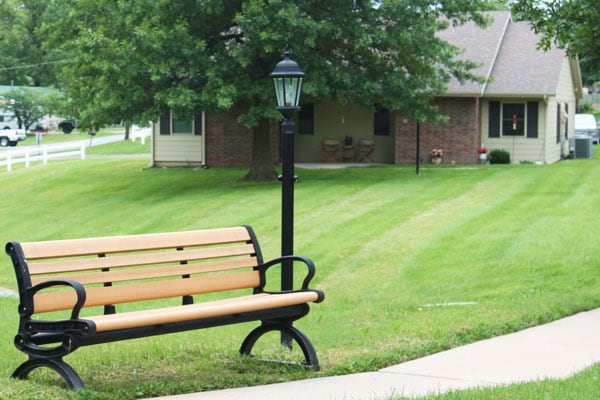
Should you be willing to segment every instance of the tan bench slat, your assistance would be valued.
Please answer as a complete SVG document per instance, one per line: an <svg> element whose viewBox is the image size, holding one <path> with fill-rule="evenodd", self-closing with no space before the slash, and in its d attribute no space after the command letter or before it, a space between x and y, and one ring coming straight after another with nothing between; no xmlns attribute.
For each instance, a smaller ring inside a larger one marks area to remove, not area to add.
<svg viewBox="0 0 600 400"><path fill-rule="evenodd" d="M182 279L112 286L106 287L98 287L86 289L86 298L85 307L149 300L197 294L256 287L260 285L260 279L258 271L250 271L193 278ZM34 313L39 313L62 310L70 310L76 302L76 296L73 290L57 292L37 294L34 298Z"/></svg>
<svg viewBox="0 0 600 400"><path fill-rule="evenodd" d="M129 236L125 235L117 236L36 242L21 243L22 249L29 260L44 258L57 258L69 256L77 256L97 254L106 254L131 251L151 250L180 247L189 247L203 245L250 241L249 232L243 227L229 228L179 232L144 234Z"/></svg>
<svg viewBox="0 0 600 400"><path fill-rule="evenodd" d="M232 260L225 260L192 264L187 264L172 266L119 270L112 270L104 272L99 272L76 274L60 275L60 279L69 279L77 281L82 284L87 284L131 281L136 280L143 280L168 277L172 276L191 275L203 273L232 270L257 266L257 259L248 257ZM37 279L32 279L32 284L36 285L51 278L39 278Z"/></svg>
<svg viewBox="0 0 600 400"><path fill-rule="evenodd" d="M232 246L216 247L176 251L161 251L149 253L132 254L103 257L97 257L81 259L71 259L57 260L42 262L29 263L29 270L31 275L46 274L52 274L75 271L82 271L96 269L127 267L197 260L222 257L250 255L254 253L254 248L252 244L243 244Z"/></svg>
<svg viewBox="0 0 600 400"><path fill-rule="evenodd" d="M308 291L282 294L260 294L221 301L212 301L189 305L142 311L137 311L118 314L106 315L84 318L95 322L97 332L148 326L193 320L269 309L312 302L317 301L318 295L314 292Z"/></svg>

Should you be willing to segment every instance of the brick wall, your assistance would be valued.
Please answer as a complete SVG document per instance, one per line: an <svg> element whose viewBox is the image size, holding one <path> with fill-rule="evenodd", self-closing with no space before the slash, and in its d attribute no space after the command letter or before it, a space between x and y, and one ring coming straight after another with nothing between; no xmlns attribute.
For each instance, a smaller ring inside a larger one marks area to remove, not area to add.
<svg viewBox="0 0 600 400"><path fill-rule="evenodd" d="M246 110L241 107L235 107L227 113L211 114L207 114L206 119L206 136L205 140L206 150L206 164L209 166L250 166L252 155L252 130L241 125L237 122L237 118ZM271 151L274 162L278 162L279 158L279 138L277 124L272 123L271 134Z"/></svg>
<svg viewBox="0 0 600 400"><path fill-rule="evenodd" d="M470 164L479 163L478 149L481 145L480 114L479 98L455 98L447 97L438 99L433 103L438 106L441 113L448 116L447 122L437 125L426 123L420 123L420 163L429 163L432 148L440 148L444 149L443 163L455 162L461 164ZM396 119L396 164L414 164L416 149L416 121L408 121L400 112Z"/></svg>
<svg viewBox="0 0 600 400"><path fill-rule="evenodd" d="M426 123L420 123L420 163L429 163L432 148L444 148L443 163L475 164L480 162L477 151L481 143L479 98L455 98L447 97L437 99L435 103L439 108L441 113L448 116L447 122L437 125ZM238 116L246 110L240 106L234 108L227 113L215 114L208 114L206 118L206 163L210 166L250 166L252 154L252 131L237 122ZM406 120L399 112L396 119L396 147L395 164L414 164L416 148L416 122ZM280 161L280 146L279 123L274 121L271 124L271 152L274 164Z"/></svg>

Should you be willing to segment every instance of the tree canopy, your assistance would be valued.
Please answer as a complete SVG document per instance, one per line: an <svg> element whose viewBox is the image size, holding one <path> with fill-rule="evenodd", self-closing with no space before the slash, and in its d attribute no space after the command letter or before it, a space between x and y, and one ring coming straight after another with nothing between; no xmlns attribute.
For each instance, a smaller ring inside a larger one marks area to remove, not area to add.
<svg viewBox="0 0 600 400"><path fill-rule="evenodd" d="M59 54L48 54L41 45L45 37L36 30L43 22L46 17L47 0L1 0L0 8L0 83L4 84L25 85L37 86L42 85L49 86L55 84L54 65L64 61Z"/></svg>
<svg viewBox="0 0 600 400"><path fill-rule="evenodd" d="M42 32L47 36L46 49L58 50L72 61L62 66L60 77L68 96L80 106L82 119L87 122L100 123L157 119L161 109L168 107L180 116L190 116L198 110L211 111L229 110L233 105L244 105L245 112L237 120L254 130L256 158L268 152L268 119L278 118L269 74L282 56L283 49L288 45L292 47L292 57L306 73L303 99L330 97L340 102L405 111L410 117L435 121L439 116L431 101L433 97L442 93L451 76L463 80L476 78L470 73L473 63L456 58L460 50L436 37L436 32L451 24L474 20L482 25L486 20L477 12L486 8L488 2L481 0L352 0L183 0L175 2L168 0L54 0L48 6L48 13L61 16L45 23ZM275 170L269 165L266 174L273 178Z"/></svg>

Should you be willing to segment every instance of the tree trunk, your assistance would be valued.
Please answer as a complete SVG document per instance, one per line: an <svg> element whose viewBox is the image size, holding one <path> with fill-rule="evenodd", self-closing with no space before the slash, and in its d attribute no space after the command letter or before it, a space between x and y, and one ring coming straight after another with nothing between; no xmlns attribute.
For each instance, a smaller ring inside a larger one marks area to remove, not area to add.
<svg viewBox="0 0 600 400"><path fill-rule="evenodd" d="M243 180L252 181L272 181L277 179L277 174L274 167L271 152L271 142L270 121L267 119L262 119L257 126L253 128L252 158L251 163L250 170Z"/></svg>

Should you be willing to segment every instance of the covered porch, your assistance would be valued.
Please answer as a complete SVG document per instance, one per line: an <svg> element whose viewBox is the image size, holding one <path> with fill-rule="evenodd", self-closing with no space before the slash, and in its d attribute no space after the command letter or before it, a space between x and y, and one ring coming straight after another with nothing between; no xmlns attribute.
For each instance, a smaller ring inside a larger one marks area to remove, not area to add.
<svg viewBox="0 0 600 400"><path fill-rule="evenodd" d="M321 100L304 104L297 116L297 133L295 141L295 160L299 163L366 163L380 163L393 164L395 160L395 113L384 110L376 110L353 105L342 105L330 100Z"/></svg>

